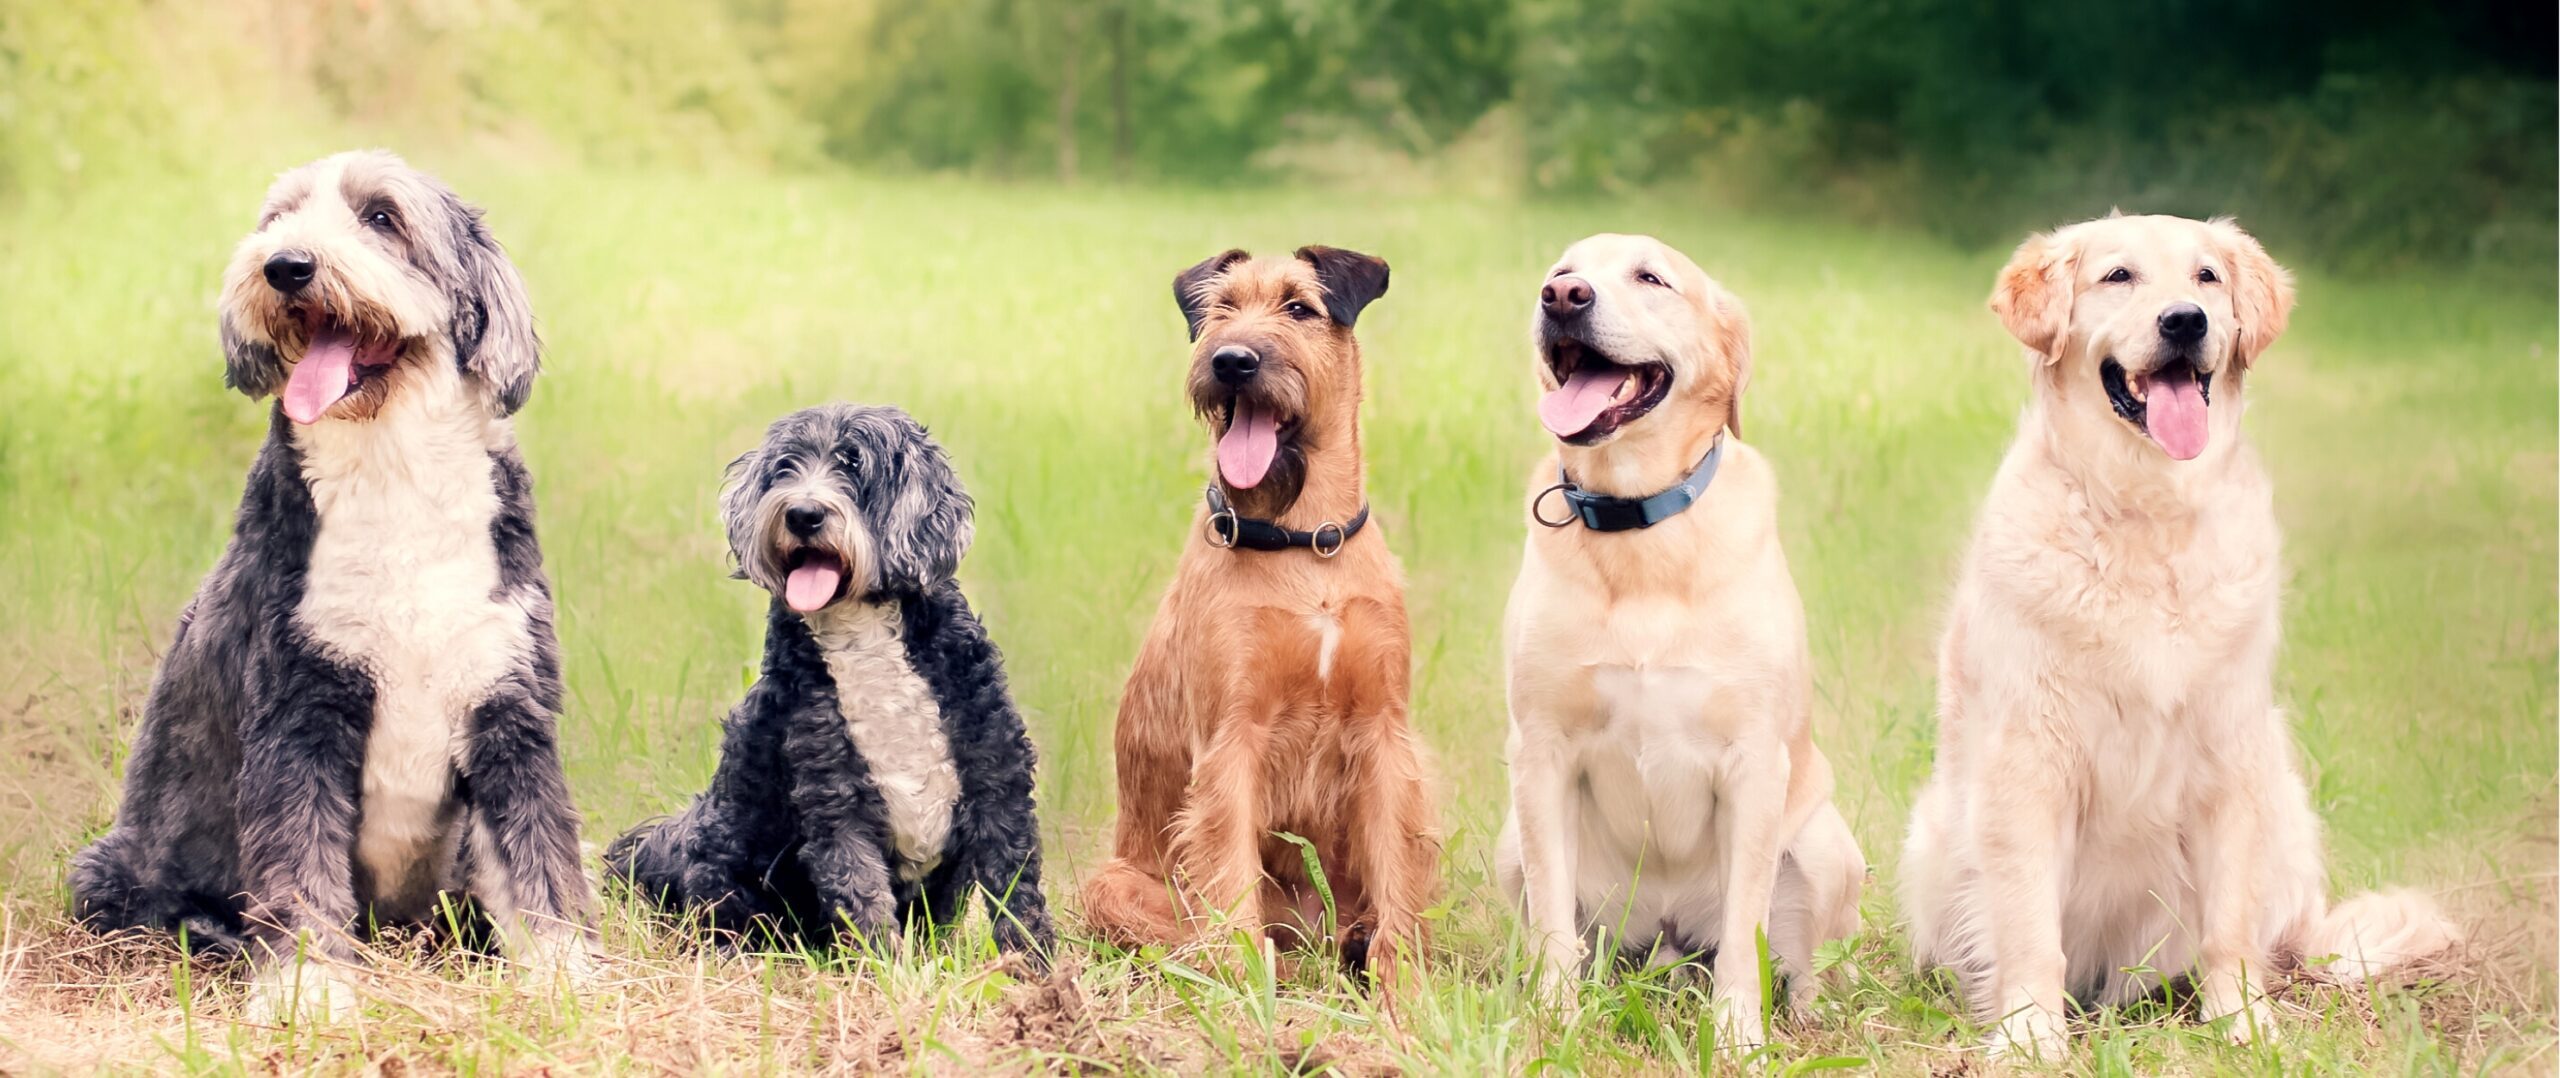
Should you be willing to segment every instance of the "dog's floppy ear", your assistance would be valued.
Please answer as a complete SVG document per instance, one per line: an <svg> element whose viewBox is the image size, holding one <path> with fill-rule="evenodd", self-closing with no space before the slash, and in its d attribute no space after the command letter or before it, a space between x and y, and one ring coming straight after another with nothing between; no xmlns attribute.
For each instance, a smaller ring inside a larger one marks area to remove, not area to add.
<svg viewBox="0 0 2560 1078"><path fill-rule="evenodd" d="M224 314L220 320L220 339L225 358L225 384L253 399L262 398L276 392L286 377L285 366L274 346L267 342L250 340L237 330L230 315Z"/></svg>
<svg viewBox="0 0 2560 1078"><path fill-rule="evenodd" d="M1360 311L1388 290L1389 267L1385 260L1350 250L1312 245L1299 248L1294 255L1312 265L1324 290L1324 302L1333 321L1346 328L1354 327Z"/></svg>
<svg viewBox="0 0 2560 1078"><path fill-rule="evenodd" d="M1989 305L2013 336L2050 362L2057 360L2067 344L2071 308L2076 285L2077 243L2063 232L2034 234L2017 249L2009 263L2001 272Z"/></svg>
<svg viewBox="0 0 2560 1078"><path fill-rule="evenodd" d="M1249 258L1249 253L1241 249L1229 249L1183 270L1174 277L1173 289L1176 300L1186 320L1190 339L1198 340L1207 307L1206 285L1235 263Z"/></svg>
<svg viewBox="0 0 2560 1078"><path fill-rule="evenodd" d="M2218 218L2208 223L2218 238L2230 271L2230 288L2236 321L2235 358L2242 367L2248 367L2285 329L2296 298L2291 274L2272 260L2260 243L2229 218Z"/></svg>
<svg viewBox="0 0 2560 1078"><path fill-rule="evenodd" d="M918 422L900 412L895 419L901 430L900 468L904 474L898 491L883 514L875 541L881 587L923 591L953 576L973 539L973 504L945 454Z"/></svg>
<svg viewBox="0 0 2560 1078"><path fill-rule="evenodd" d="M1726 426L1735 437L1742 437L1742 401L1752 373L1752 329L1748 311L1738 297L1721 292L1716 299L1713 315L1713 332L1717 346L1731 364L1733 375Z"/></svg>
<svg viewBox="0 0 2560 1078"><path fill-rule="evenodd" d="M761 444L739 455L725 467L718 500L718 510L733 562L732 579L749 579L745 565L747 548L754 540L754 528L749 519L759 492L753 489L755 476L760 469Z"/></svg>
<svg viewBox="0 0 2560 1078"><path fill-rule="evenodd" d="M457 362L465 374L477 379L493 394L501 415L511 414L527 402L539 365L540 344L533 322L530 301L521 278L483 223L480 211L447 194L446 209L453 226L457 269L452 298L451 342Z"/></svg>

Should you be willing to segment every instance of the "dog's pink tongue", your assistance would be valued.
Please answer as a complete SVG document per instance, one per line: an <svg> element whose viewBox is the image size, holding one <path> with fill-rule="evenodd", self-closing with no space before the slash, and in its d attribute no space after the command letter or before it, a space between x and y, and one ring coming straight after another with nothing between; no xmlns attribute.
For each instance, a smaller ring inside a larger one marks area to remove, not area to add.
<svg viewBox="0 0 2560 1078"><path fill-rule="evenodd" d="M349 392L354 382L352 368L356 353L356 341L352 332L333 326L312 331L312 338L302 358L295 366L283 393L282 404L287 416L299 424L311 424Z"/></svg>
<svg viewBox="0 0 2560 1078"><path fill-rule="evenodd" d="M2183 371L2178 375L2150 380L2145 405L2145 427L2153 439L2174 459L2182 461L2194 459L2204 451L2209 439L2207 419L2208 406L2203 398L2199 379Z"/></svg>
<svg viewBox="0 0 2560 1078"><path fill-rule="evenodd" d="M1630 374L1622 370L1584 370L1576 373L1561 387L1545 394L1539 405L1540 416L1546 428L1558 438L1571 437L1587 430L1608 407L1615 392Z"/></svg>
<svg viewBox="0 0 2560 1078"><path fill-rule="evenodd" d="M1251 489L1265 478L1276 456L1277 444L1277 422L1270 413L1240 399L1235 406L1235 414L1227 431L1218 441L1216 455L1221 476L1236 489Z"/></svg>
<svg viewBox="0 0 2560 1078"><path fill-rule="evenodd" d="M786 580L785 601L795 612L810 613L825 607L835 596L842 578L841 567L833 559L813 557L791 571Z"/></svg>

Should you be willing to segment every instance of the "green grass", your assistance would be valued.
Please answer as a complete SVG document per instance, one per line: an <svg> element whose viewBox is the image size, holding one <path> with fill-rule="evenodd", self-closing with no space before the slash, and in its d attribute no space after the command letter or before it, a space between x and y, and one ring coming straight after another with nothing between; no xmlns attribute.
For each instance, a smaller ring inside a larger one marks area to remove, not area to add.
<svg viewBox="0 0 2560 1078"><path fill-rule="evenodd" d="M1173 271L1225 246L1349 245L1393 262L1394 288L1364 316L1370 480L1379 518L1410 576L1417 723L1438 758L1449 891L1427 984L1394 1013L1313 973L1197 954L1128 957L1076 947L1067 982L1026 984L984 962L982 937L924 958L725 961L693 954L614 909L615 974L603 991L565 998L441 955L394 954L382 1003L351 1029L287 1032L233 1026L227 975L146 947L103 947L61 924L61 860L102 825L156 651L224 537L265 410L221 389L211 310L217 274L266 177L253 170L26 196L0 210L0 883L0 1068L356 1069L390 1058L436 1070L796 1069L816 1065L1018 1070L1073 1063L1171 1070L1669 1071L1700 1068L1704 988L1676 977L1592 984L1578 1020L1538 1009L1519 986L1524 960L1487 870L1504 788L1498 615L1524 533L1518 495L1540 449L1525 342L1532 282L1566 242L1597 229L1652 231L1689 251L1751 304L1758 336L1747 428L1782 473L1784 533L1811 622L1819 737L1840 771L1840 803L1877 868L1862 939L1827 952L1836 976L1811 1014L1784 1020L1766 1060L1781 1069L1856 1058L1892 1074L1982 1065L1947 987L1908 968L1890 893L1908 799L1930 766L1934 632L1957 555L2026 388L2021 359L1982 305L2001 255L1811 221L1706 214L1669 199L1551 205L1244 191L1106 190L540 168L469 158L427 161L487 208L534 290L549 369L518 426L535 474L572 695L563 730L570 776L596 843L698 789L758 647L763 597L728 577L711 505L722 466L780 412L825 398L897 403L922 417L955 455L981 514L964 580L1003 648L1041 754L1053 895L1071 896L1111 813L1110 728L1118 689L1205 479L1205 440L1179 395L1185 343L1167 286ZM2553 1052L2555 329L2549 282L2432 277L2356 284L2306 274L2294 330L2265 361L2250 428L2276 476L2290 568L2281 691L2295 714L2340 890L2400 881L2440 890L2479 942L2448 978L2371 990L2289 990L2279 1047L2233 1050L2154 1007L2104 1015L2078 1043L2073 1068L2107 1073L2548 1070Z"/></svg>

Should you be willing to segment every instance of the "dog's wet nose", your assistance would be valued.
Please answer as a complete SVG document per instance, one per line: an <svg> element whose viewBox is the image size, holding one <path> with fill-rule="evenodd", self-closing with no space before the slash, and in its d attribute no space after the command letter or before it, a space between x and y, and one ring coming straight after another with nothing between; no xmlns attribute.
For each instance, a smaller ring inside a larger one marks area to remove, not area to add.
<svg viewBox="0 0 2560 1078"><path fill-rule="evenodd" d="M2206 312L2199 306L2190 302L2181 302L2168 307L2158 316L2158 329L2162 338L2171 344L2189 345L2201 341L2206 334L2208 319Z"/></svg>
<svg viewBox="0 0 2560 1078"><path fill-rule="evenodd" d="M1592 288L1586 280L1576 276L1566 275L1547 280L1541 291L1542 306L1548 317L1567 318L1579 315L1590 307L1595 297Z"/></svg>
<svg viewBox="0 0 2560 1078"><path fill-rule="evenodd" d="M1259 371L1260 358L1256 352L1241 345L1227 345L1216 349L1211 358L1212 372L1218 381L1230 387L1240 386L1253 379Z"/></svg>
<svg viewBox="0 0 2560 1078"><path fill-rule="evenodd" d="M803 539L812 538L824 527L828 513L822 508L810 505L792 505L784 511L784 523L792 534Z"/></svg>
<svg viewBox="0 0 2560 1078"><path fill-rule="evenodd" d="M295 250L286 250L275 253L264 263L263 274L267 282L277 291L289 295L297 293L310 284L316 273L316 260L306 252Z"/></svg>

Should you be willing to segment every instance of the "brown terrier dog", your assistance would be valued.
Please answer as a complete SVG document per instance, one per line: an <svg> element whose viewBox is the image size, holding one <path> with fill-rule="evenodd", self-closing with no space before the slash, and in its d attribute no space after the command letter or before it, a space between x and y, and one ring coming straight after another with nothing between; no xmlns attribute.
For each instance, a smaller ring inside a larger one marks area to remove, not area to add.
<svg viewBox="0 0 2560 1078"><path fill-rule="evenodd" d="M1115 736L1120 805L1114 855L1084 887L1085 918L1100 935L1122 945L1178 943L1198 936L1221 910L1237 924L1264 927L1286 944L1338 939L1345 963L1390 981L1398 957L1418 954L1422 910L1435 889L1439 841L1419 747L1408 723L1410 641L1400 568L1381 535L1368 534L1359 436L1362 366L1352 327L1361 309L1387 289L1385 262L1347 250L1305 246L1286 259L1230 250L1181 272L1173 285L1194 341L1188 384L1194 406L1215 435L1217 476L1126 686ZM1284 834L1311 842L1334 901L1328 912L1307 870L1304 852Z"/></svg>

